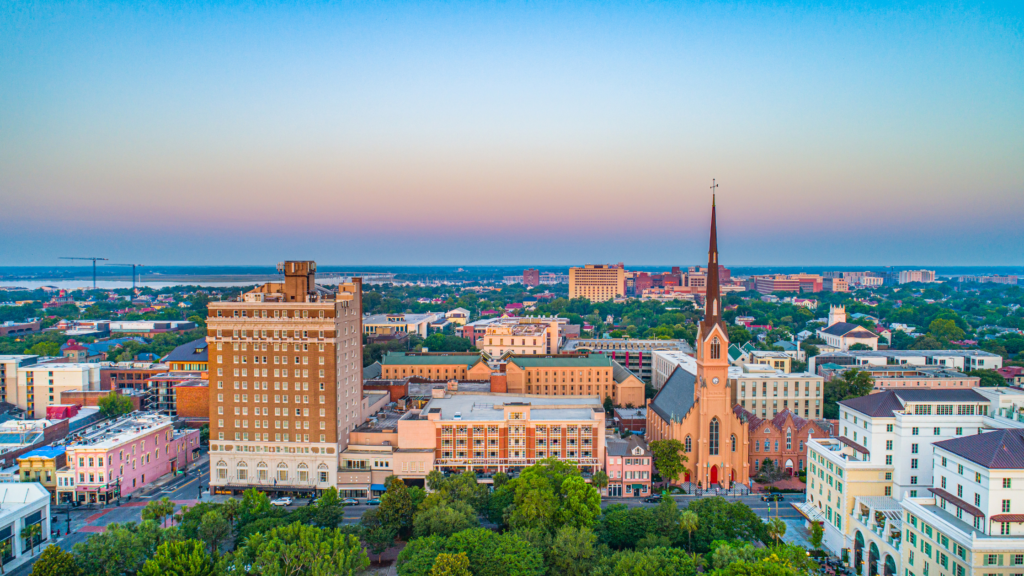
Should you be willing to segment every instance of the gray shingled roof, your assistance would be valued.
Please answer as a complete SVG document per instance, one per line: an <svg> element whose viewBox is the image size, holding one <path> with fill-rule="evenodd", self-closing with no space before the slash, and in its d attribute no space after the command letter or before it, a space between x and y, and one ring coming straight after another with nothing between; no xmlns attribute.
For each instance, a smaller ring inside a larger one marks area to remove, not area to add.
<svg viewBox="0 0 1024 576"><path fill-rule="evenodd" d="M870 394L857 398L840 401L839 404L873 417L893 417L893 412L901 410L907 402L986 402L986 398L972 390L966 389L899 389Z"/></svg>
<svg viewBox="0 0 1024 576"><path fill-rule="evenodd" d="M666 423L675 420L681 420L695 403L696 375L689 372L677 366L657 394L652 400L650 406Z"/></svg>
<svg viewBox="0 0 1024 576"><path fill-rule="evenodd" d="M836 336L843 336L855 330L862 330L870 333L871 337L876 335L868 331L860 325L847 322L838 322L822 330L825 333Z"/></svg>
<svg viewBox="0 0 1024 576"><path fill-rule="evenodd" d="M168 354L162 361L167 362L208 362L208 345L204 337L178 347Z"/></svg>
<svg viewBox="0 0 1024 576"><path fill-rule="evenodd" d="M612 360L613 374L613 378L616 383L622 383L630 376L636 377L636 375L616 361Z"/></svg>
<svg viewBox="0 0 1024 576"><path fill-rule="evenodd" d="M993 431L936 442L934 445L949 451L989 469L1024 469L1024 429L998 429Z"/></svg>

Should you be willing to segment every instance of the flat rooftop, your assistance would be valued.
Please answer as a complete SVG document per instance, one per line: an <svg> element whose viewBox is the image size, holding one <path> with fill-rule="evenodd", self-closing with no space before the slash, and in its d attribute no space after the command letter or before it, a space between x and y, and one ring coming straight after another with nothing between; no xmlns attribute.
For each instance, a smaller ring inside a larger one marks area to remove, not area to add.
<svg viewBox="0 0 1024 576"><path fill-rule="evenodd" d="M504 406L518 404L531 408L531 421L568 420L593 421L595 410L604 411L601 400L593 397L581 396L547 396L492 394L467 394L453 393L443 398L430 400L423 408L421 414L428 414L435 410L439 410L442 421L485 422L505 421ZM460 413L461 418L456 421L455 414Z"/></svg>
<svg viewBox="0 0 1024 576"><path fill-rule="evenodd" d="M118 419L111 424L101 425L98 429L88 430L79 434L68 444L68 448L110 449L167 426L171 426L172 422L171 417L157 413L135 413Z"/></svg>

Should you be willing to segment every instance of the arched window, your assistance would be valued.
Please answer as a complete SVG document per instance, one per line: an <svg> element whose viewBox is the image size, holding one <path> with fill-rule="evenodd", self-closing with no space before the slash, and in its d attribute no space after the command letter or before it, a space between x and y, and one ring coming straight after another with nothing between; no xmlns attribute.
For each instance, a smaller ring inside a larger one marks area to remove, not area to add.
<svg viewBox="0 0 1024 576"><path fill-rule="evenodd" d="M709 427L709 455L719 455L719 422L717 418L713 418Z"/></svg>
<svg viewBox="0 0 1024 576"><path fill-rule="evenodd" d="M756 440L754 440L752 444L753 444L755 452L759 452L760 450L760 442Z"/></svg>
<svg viewBox="0 0 1024 576"><path fill-rule="evenodd" d="M308 466L304 463L300 463L297 468L298 468L298 478L299 482L303 483L307 483L309 481L309 477Z"/></svg>
<svg viewBox="0 0 1024 576"><path fill-rule="evenodd" d="M767 440L767 438L764 442L764 451L766 452L770 451L770 440Z"/></svg>
<svg viewBox="0 0 1024 576"><path fill-rule="evenodd" d="M692 441L690 436L689 435L685 438L684 445L684 452L686 453L690 453L692 448Z"/></svg>
<svg viewBox="0 0 1024 576"><path fill-rule="evenodd" d="M792 432L791 428L787 428L786 437L786 450L792 450Z"/></svg>
<svg viewBox="0 0 1024 576"><path fill-rule="evenodd" d="M239 461L236 466L236 478L239 480L247 480L247 463L244 461Z"/></svg>
<svg viewBox="0 0 1024 576"><path fill-rule="evenodd" d="M257 479L260 481L266 481L268 478L268 465L264 462L260 462L257 466Z"/></svg>
<svg viewBox="0 0 1024 576"><path fill-rule="evenodd" d="M721 348L719 340L716 336L712 342L710 351L711 359L719 359L721 352L720 348Z"/></svg>
<svg viewBox="0 0 1024 576"><path fill-rule="evenodd" d="M737 439L735 435L731 435L731 448L732 452L736 452L737 448Z"/></svg>
<svg viewBox="0 0 1024 576"><path fill-rule="evenodd" d="M283 482L288 480L288 466L282 462L277 465L277 480Z"/></svg>
<svg viewBox="0 0 1024 576"><path fill-rule="evenodd" d="M755 459L754 464L754 466L755 472L759 470L759 460Z"/></svg>
<svg viewBox="0 0 1024 576"><path fill-rule="evenodd" d="M224 480L228 479L227 478L228 467L226 461L221 460L216 464L217 471L217 475L218 479Z"/></svg>

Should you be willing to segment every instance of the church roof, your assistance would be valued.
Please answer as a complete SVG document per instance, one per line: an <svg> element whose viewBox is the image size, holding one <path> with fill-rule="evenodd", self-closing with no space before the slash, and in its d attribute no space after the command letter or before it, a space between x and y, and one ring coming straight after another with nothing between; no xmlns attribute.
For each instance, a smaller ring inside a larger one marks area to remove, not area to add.
<svg viewBox="0 0 1024 576"><path fill-rule="evenodd" d="M677 366L652 400L650 406L665 422L680 421L695 404L696 390L696 375Z"/></svg>
<svg viewBox="0 0 1024 576"><path fill-rule="evenodd" d="M737 404L733 410L735 415L748 424L750 430L755 430L765 424L771 426L773 430L778 431L782 430L785 426L788 419L792 417L792 426L797 431L804 429L808 424L815 423L823 430L827 430L831 428L830 424L824 421L804 418L792 412L787 408L783 410L769 420L763 419L758 417L753 413L749 411Z"/></svg>

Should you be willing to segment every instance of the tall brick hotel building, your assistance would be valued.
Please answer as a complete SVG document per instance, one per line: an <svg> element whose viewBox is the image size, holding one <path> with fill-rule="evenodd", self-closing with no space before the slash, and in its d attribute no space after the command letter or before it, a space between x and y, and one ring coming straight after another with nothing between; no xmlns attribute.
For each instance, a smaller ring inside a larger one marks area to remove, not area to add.
<svg viewBox="0 0 1024 576"><path fill-rule="evenodd" d="M277 267L284 275L284 283L268 283L242 295L239 301L213 302L208 307L211 489L238 491L254 486L296 492L322 490L336 485L339 453L348 446L350 432L359 424L362 397L361 280L339 285L334 293L315 284L315 261L288 261Z"/></svg>

